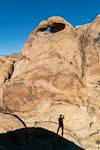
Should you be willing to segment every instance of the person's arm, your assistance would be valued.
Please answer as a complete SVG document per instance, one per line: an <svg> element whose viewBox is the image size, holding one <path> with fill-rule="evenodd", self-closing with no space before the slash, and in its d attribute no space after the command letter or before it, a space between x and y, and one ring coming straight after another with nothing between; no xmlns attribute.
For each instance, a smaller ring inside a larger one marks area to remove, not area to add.
<svg viewBox="0 0 100 150"><path fill-rule="evenodd" d="M64 115L62 115L62 119L64 119Z"/></svg>

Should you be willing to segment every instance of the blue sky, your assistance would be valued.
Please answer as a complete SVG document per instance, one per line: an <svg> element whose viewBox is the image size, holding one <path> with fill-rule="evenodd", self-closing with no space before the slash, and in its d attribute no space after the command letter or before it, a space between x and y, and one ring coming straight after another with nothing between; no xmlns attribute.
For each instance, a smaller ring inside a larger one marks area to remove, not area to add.
<svg viewBox="0 0 100 150"><path fill-rule="evenodd" d="M23 45L27 39L31 31L37 26L40 21L46 19L51 16L58 16L58 15L63 17L68 21L74 26L90 22L95 18L97 14L100 14L100 0L0 0L0 55L7 54L16 53L14 52L19 52L23 46Z"/></svg>

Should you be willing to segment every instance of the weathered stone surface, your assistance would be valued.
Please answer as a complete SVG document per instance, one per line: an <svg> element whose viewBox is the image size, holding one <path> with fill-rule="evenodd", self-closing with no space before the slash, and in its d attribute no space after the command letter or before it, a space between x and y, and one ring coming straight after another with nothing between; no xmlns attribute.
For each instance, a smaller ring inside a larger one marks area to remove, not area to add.
<svg viewBox="0 0 100 150"><path fill-rule="evenodd" d="M0 56L0 86L3 85L4 82L10 78L13 72L14 68L14 63L19 59L19 55L13 56L8 56L10 55L6 56Z"/></svg>
<svg viewBox="0 0 100 150"><path fill-rule="evenodd" d="M64 137L74 142L87 150L97 150L98 144L97 140L99 140L100 134L100 70L100 16L97 16L95 20L92 23L80 26L74 29L67 21L60 17L51 17L45 21L41 22L37 28L33 30L24 46L23 46L21 54L15 62L8 60L14 63L14 71L11 70L11 64L10 66L2 59L0 68L1 74L0 78L5 77L2 79L4 83L0 88L0 106L1 110L11 112L21 117L29 127L33 126L42 127L46 128L52 131L56 132L58 126L57 119L60 113L64 113L65 116L64 123L65 126ZM11 76L10 80L7 80L9 73ZM4 66L8 66L8 70L3 68L7 68Z"/></svg>
<svg viewBox="0 0 100 150"><path fill-rule="evenodd" d="M1 65L0 72L0 84L4 83L7 79L9 79L12 74L14 67L13 62L8 60L9 61L7 61Z"/></svg>
<svg viewBox="0 0 100 150"><path fill-rule="evenodd" d="M5 56L0 56L0 62L5 62L9 60L9 61L16 62L18 59L20 55L21 54L17 54L13 55L9 55Z"/></svg>
<svg viewBox="0 0 100 150"><path fill-rule="evenodd" d="M16 129L23 128L24 127L22 123L15 117L11 115L7 114L0 113L0 133L4 133L8 131L11 131Z"/></svg>

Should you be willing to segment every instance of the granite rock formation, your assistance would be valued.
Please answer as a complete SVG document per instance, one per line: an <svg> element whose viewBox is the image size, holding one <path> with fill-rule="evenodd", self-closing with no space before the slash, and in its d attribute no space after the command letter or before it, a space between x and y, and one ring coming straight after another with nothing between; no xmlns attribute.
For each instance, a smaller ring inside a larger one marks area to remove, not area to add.
<svg viewBox="0 0 100 150"><path fill-rule="evenodd" d="M64 113L65 117L64 122L65 128L64 133L64 137L69 140L74 142L78 145L82 147L87 150L96 150L100 145L100 16L98 15L91 23L74 28L73 26L61 17L51 17L46 20L41 22L35 30L33 30L28 39L23 47L19 56L15 57L0 57L0 108L1 112L0 116L2 121L4 112L11 113L19 116L26 123L27 127L42 127L50 130L56 132L58 126L57 119L60 113ZM17 128L21 128L20 125L12 124L9 121L9 130L7 127L5 131L13 130ZM0 126L0 130L2 133L3 129L4 122L1 122ZM9 120L13 120L16 118L10 117Z"/></svg>

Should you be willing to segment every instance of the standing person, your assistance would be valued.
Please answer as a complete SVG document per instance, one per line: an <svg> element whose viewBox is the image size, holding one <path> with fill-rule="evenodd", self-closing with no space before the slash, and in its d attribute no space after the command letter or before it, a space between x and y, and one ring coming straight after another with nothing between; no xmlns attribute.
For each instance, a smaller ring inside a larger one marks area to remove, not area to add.
<svg viewBox="0 0 100 150"><path fill-rule="evenodd" d="M59 132L60 127L62 131L62 137L63 135L64 127L63 118L64 120L64 115L62 114L60 114L60 118L59 116L58 121L59 125L57 131L57 135Z"/></svg>

